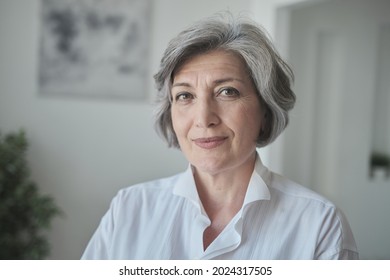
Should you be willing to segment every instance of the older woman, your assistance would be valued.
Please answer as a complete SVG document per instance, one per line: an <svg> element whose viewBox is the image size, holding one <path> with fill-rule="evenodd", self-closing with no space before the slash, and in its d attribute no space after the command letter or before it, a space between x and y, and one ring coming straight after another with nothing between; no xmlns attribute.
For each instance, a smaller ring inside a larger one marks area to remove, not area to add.
<svg viewBox="0 0 390 280"><path fill-rule="evenodd" d="M175 176L137 185L121 190L112 202L109 210L102 220L83 255L84 259L357 259L358 255L354 239L345 217L332 203L319 195L287 179L268 170L262 163L256 149L272 142L284 129L288 122L288 111L294 106L295 96L290 87L293 72L277 53L263 31L252 22L231 18L216 17L203 20L184 31L171 41L162 59L160 69L155 78L158 90L159 109L156 116L156 128L170 146L179 148L190 163L186 171Z"/></svg>

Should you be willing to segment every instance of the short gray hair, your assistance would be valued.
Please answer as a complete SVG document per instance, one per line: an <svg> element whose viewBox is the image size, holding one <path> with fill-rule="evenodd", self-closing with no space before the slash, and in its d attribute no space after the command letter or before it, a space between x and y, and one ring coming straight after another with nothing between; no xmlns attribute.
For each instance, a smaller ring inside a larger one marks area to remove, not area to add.
<svg viewBox="0 0 390 280"><path fill-rule="evenodd" d="M286 127L289 121L288 112L294 106L296 97L290 86L293 80L293 72L286 62L282 59L261 27L248 19L240 18L235 19L230 14L224 15L219 15L201 20L180 33L170 41L161 61L159 70L154 76L157 89L157 109L155 113L155 127L159 135L165 139L170 147L179 147L178 141L172 125L171 112L171 90L174 71L192 57L215 50L225 50L239 55L245 63L255 86L266 115L264 128L257 139L257 147L263 147L274 141Z"/></svg>

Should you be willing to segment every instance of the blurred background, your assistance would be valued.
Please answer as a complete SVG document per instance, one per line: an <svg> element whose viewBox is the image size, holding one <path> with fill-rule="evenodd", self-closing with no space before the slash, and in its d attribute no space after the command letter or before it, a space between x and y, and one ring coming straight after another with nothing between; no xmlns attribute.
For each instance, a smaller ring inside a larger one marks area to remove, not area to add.
<svg viewBox="0 0 390 280"><path fill-rule="evenodd" d="M290 125L276 142L260 151L264 162L273 170L321 193L336 203L345 213L352 227L362 259L390 259L390 202L390 178L389 174L390 134L390 0L217 0L211 1L151 0L146 15L147 24L143 37L148 43L142 56L130 57L129 61L136 59L143 70L138 72L144 84L137 83L134 98L120 98L103 93L93 96L49 93L57 88L42 88L41 66L42 44L42 12L46 1L0 0L0 133L7 133L24 129L30 145L27 158L31 171L31 178L39 187L42 193L52 196L65 215L55 218L48 236L51 247L50 259L79 259L90 238L118 189L137 183L171 175L186 169L187 163L179 151L167 148L153 130L153 103L155 91L152 78L169 40L191 23L219 11L228 10L235 14L245 14L264 26L282 55L291 64L296 76L294 88L298 99L296 107L292 112Z"/></svg>

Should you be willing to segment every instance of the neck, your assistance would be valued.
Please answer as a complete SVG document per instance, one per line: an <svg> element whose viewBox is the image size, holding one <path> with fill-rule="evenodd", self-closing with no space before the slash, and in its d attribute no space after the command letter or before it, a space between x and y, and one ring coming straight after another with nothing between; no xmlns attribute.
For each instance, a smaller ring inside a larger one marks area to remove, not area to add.
<svg viewBox="0 0 390 280"><path fill-rule="evenodd" d="M222 231L225 227L238 212L242 207L247 189L254 168L256 157L256 153L254 156L242 165L217 174L202 173L194 167L194 176L200 199L207 214L211 222L210 226L206 228L203 234L203 245L205 250Z"/></svg>
<svg viewBox="0 0 390 280"><path fill-rule="evenodd" d="M225 209L227 208L236 213L242 206L246 192L254 168L256 157L255 153L247 162L237 167L215 174L210 174L202 172L194 168L194 176L200 199L208 215L212 220L213 213L218 211L220 209Z"/></svg>

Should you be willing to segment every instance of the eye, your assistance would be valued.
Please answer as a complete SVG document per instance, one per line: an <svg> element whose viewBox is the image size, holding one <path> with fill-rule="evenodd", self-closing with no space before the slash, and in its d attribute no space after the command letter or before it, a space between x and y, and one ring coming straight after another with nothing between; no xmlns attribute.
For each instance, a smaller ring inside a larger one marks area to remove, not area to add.
<svg viewBox="0 0 390 280"><path fill-rule="evenodd" d="M176 93L175 100L177 102L187 102L193 99L193 95L191 93L185 92L181 92L177 94Z"/></svg>
<svg viewBox="0 0 390 280"><path fill-rule="evenodd" d="M234 97L238 97L240 94L238 90L234 88L230 87L226 87L219 90L217 95L223 97L228 97L226 98Z"/></svg>

